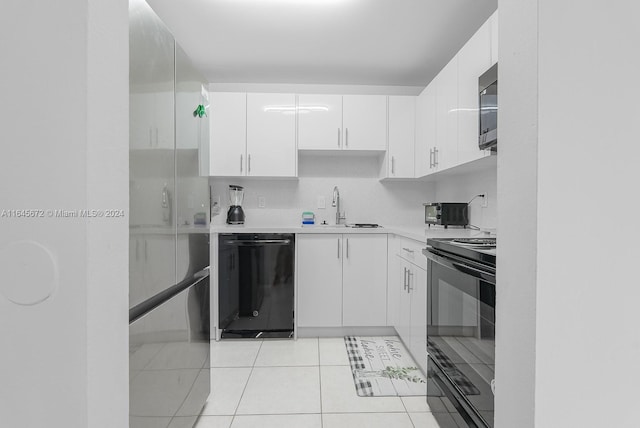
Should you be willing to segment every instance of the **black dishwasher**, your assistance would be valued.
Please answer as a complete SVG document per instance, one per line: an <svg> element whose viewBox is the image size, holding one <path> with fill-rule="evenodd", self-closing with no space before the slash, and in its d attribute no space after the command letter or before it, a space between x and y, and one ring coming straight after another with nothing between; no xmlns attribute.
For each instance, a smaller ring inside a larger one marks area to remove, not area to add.
<svg viewBox="0 0 640 428"><path fill-rule="evenodd" d="M295 234L253 233L219 233L218 260L219 271L218 284L219 327L222 339L237 338L287 338L293 336L294 320L294 274Z"/></svg>

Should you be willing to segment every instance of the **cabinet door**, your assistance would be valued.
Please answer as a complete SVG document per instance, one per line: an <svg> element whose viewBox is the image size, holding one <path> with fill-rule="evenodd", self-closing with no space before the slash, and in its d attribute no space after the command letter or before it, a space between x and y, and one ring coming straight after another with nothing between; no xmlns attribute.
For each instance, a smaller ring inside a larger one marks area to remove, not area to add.
<svg viewBox="0 0 640 428"><path fill-rule="evenodd" d="M344 235L343 242L344 257L343 264L343 326L386 326L387 251L387 235L369 234L352 234Z"/></svg>
<svg viewBox="0 0 640 428"><path fill-rule="evenodd" d="M298 149L303 150L339 150L342 146L342 95L298 95Z"/></svg>
<svg viewBox="0 0 640 428"><path fill-rule="evenodd" d="M150 149L155 147L155 127L153 115L154 115L154 106L155 98L153 93L138 93L130 92L130 124L129 131L130 145L131 149Z"/></svg>
<svg viewBox="0 0 640 428"><path fill-rule="evenodd" d="M296 175L296 166L297 154L295 138L296 117L295 112L295 94L259 94L247 94L247 176L271 176L292 177Z"/></svg>
<svg viewBox="0 0 640 428"><path fill-rule="evenodd" d="M425 88L418 98L416 109L416 134L415 157L415 177L421 177L425 176L432 172L433 153L436 143L436 81L434 80Z"/></svg>
<svg viewBox="0 0 640 428"><path fill-rule="evenodd" d="M400 247L401 238L394 235L388 234L387 274L387 326L397 327L398 323L398 318L400 314L398 288L402 287L399 274L402 270L400 263L400 258L396 255L399 251Z"/></svg>
<svg viewBox="0 0 640 428"><path fill-rule="evenodd" d="M296 316L298 327L338 327L342 325L342 235L330 234L298 234L297 239L297 306Z"/></svg>
<svg viewBox="0 0 640 428"><path fill-rule="evenodd" d="M210 155L211 175L218 176L242 176L246 174L246 93L211 93L210 100Z"/></svg>
<svg viewBox="0 0 640 428"><path fill-rule="evenodd" d="M164 90L155 93L155 99L154 103L155 109L154 119L155 123L155 148L168 149L173 150L175 147L175 93L172 81L170 86Z"/></svg>
<svg viewBox="0 0 640 428"><path fill-rule="evenodd" d="M412 264L409 264L410 273L408 279L411 297L410 322L410 339L409 341L410 351L416 362L426 374L427 352L426 344L427 326L427 278L426 271Z"/></svg>
<svg viewBox="0 0 640 428"><path fill-rule="evenodd" d="M458 86L457 55L444 67L437 77L436 84L436 119L437 123L436 132L436 147L435 158L436 170L442 170L450 167L456 165L457 159L458 107Z"/></svg>
<svg viewBox="0 0 640 428"><path fill-rule="evenodd" d="M207 177L211 175L210 168L210 122L211 110L206 106L210 106L209 97L209 93L205 88L204 83L201 88L200 102L206 109L207 117L201 118L198 119L198 138L199 144L198 148L199 166L199 175L202 176Z"/></svg>
<svg viewBox="0 0 640 428"><path fill-rule="evenodd" d="M389 141L388 142L388 169L387 176L394 178L414 178L415 125L416 101L416 96L390 96L388 102L389 115L388 126Z"/></svg>
<svg viewBox="0 0 640 428"><path fill-rule="evenodd" d="M458 154L457 163L462 164L485 156L490 152L478 149L479 117L479 104L478 81L479 76L491 66L491 35L490 20L488 20L472 37L458 53Z"/></svg>
<svg viewBox="0 0 640 428"><path fill-rule="evenodd" d="M395 328L405 345L409 348L410 344L411 305L411 296L408 291L409 263L398 256L400 270L399 268L397 275L396 290L398 300L399 314Z"/></svg>
<svg viewBox="0 0 640 428"><path fill-rule="evenodd" d="M343 124L344 128L343 135L344 142L343 147L346 150L377 150L384 151L387 147L387 97L376 95L345 95L343 98Z"/></svg>

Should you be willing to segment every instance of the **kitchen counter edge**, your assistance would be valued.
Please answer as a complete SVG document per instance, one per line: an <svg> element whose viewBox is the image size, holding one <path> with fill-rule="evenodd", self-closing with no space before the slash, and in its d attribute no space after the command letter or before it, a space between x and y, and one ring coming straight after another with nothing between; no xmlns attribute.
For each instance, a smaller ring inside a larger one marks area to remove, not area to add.
<svg viewBox="0 0 640 428"><path fill-rule="evenodd" d="M291 227L283 226L237 226L220 225L211 227L211 233L283 233L306 234L391 234L396 235L425 243L427 238L437 238L470 237L480 235L478 231L469 229L419 228L410 228L397 226L374 228L356 228L340 226L295 226Z"/></svg>

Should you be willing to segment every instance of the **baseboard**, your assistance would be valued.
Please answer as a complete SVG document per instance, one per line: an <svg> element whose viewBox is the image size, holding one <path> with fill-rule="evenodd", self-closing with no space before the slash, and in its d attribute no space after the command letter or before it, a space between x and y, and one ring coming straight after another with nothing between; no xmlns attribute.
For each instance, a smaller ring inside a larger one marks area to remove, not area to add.
<svg viewBox="0 0 640 428"><path fill-rule="evenodd" d="M393 327L385 326L380 327L299 327L297 330L297 337L301 338L310 337L340 337L356 335L363 336L396 336L397 333Z"/></svg>

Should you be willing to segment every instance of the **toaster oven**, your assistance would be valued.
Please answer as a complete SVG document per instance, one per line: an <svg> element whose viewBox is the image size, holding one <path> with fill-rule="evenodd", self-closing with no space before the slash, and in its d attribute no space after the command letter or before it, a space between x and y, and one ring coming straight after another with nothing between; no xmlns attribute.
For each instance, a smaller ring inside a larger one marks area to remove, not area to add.
<svg viewBox="0 0 640 428"><path fill-rule="evenodd" d="M424 203L425 211L425 224L432 225L441 225L446 228L449 226L462 226L466 227L469 223L468 218L468 203L457 203L441 202L439 203Z"/></svg>

